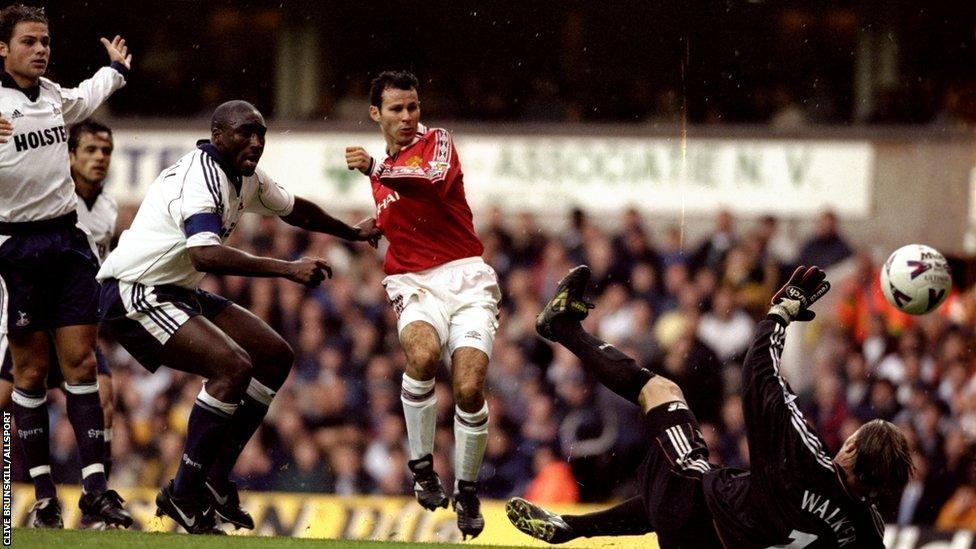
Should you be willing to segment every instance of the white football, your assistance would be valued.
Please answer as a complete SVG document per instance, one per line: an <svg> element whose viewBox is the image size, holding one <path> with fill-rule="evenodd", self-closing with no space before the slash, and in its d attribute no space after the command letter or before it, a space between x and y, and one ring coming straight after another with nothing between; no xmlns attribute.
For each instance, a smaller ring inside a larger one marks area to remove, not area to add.
<svg viewBox="0 0 976 549"><path fill-rule="evenodd" d="M907 313L915 315L927 314L936 308L947 298L951 285L951 275L948 264L944 256L936 250L928 246L917 244L912 244L900 248L893 252L883 266L880 276L882 289L887 300L890 304Z"/></svg>

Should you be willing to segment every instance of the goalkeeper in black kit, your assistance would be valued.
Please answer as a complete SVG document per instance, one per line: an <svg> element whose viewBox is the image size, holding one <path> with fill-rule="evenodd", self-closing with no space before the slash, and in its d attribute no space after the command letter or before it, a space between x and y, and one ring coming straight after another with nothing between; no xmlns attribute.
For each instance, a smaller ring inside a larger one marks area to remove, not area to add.
<svg viewBox="0 0 976 549"><path fill-rule="evenodd" d="M809 321L815 316L808 308L830 289L822 269L798 267L784 287L775 294L768 315L760 323L743 365L743 404L752 470L715 467L708 462L709 453L696 420L676 384L641 367L617 349L585 332L579 323L593 306L583 299L590 271L585 265L575 268L560 282L555 295L536 320L539 334L570 349L602 384L643 409L652 440L641 471L640 494L612 508L584 515L555 515L519 497L509 500L506 511L513 524L526 534L551 543L561 543L581 537L639 535L656 531L661 549L721 547L734 548L768 548L883 547L883 524L874 503L903 489L913 468L907 440L895 425L881 420L870 421L852 435L833 459L826 454L818 434L807 425L795 402L796 397L779 371L787 324L794 321Z"/></svg>

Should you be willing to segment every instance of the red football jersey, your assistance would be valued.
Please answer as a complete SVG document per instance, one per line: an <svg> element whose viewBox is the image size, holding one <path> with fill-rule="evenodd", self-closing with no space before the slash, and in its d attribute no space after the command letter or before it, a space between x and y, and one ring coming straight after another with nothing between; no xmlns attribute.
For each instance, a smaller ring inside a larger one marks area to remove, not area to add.
<svg viewBox="0 0 976 549"><path fill-rule="evenodd" d="M422 271L461 258L482 256L483 246L473 227L472 214L465 197L461 166L449 131L439 128L426 129L420 126L415 141L384 161L372 171L370 178L376 207L376 219L389 244L383 268L388 275Z"/></svg>

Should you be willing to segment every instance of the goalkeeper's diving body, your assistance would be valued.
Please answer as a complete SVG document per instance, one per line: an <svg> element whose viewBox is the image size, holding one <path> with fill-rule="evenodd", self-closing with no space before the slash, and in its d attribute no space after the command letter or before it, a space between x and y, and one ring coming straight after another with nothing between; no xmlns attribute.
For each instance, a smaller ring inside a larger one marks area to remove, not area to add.
<svg viewBox="0 0 976 549"><path fill-rule="evenodd" d="M556 515L518 497L507 503L508 518L524 533L551 543L561 543L581 537L639 535L656 531L660 548L693 547L765 548L770 547L883 547L883 523L874 505L881 498L902 490L913 468L907 440L895 425L881 420L870 421L853 434L833 459L825 454L819 435L807 424L795 403L795 396L779 369L787 325L815 317L809 307L830 289L822 269L799 267L774 297L768 314L760 323L743 365L742 394L751 470L718 467L708 462L709 453L696 420L676 384L637 365L633 359L584 331L579 323L593 306L583 299L590 271L584 264L569 271L536 321L539 334L570 349L602 384L642 408L652 441L640 474L639 495L609 509L584 515Z"/></svg>

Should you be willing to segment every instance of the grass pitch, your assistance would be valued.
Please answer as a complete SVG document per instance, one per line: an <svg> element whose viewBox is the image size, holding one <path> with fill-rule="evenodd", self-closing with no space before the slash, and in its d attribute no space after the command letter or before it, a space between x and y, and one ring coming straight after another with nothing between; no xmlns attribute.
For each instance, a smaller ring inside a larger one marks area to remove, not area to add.
<svg viewBox="0 0 976 549"><path fill-rule="evenodd" d="M176 547L183 549L219 549L232 547L236 549L305 549L332 548L355 549L430 549L434 547L476 549L504 549L503 546L491 546L470 544L418 543L345 540L331 540L278 537L210 536L192 536L184 534L154 533L127 531L100 531L33 529L15 528L12 537L12 546L17 548L60 549L70 548L129 549L136 547L140 549L170 549Z"/></svg>

